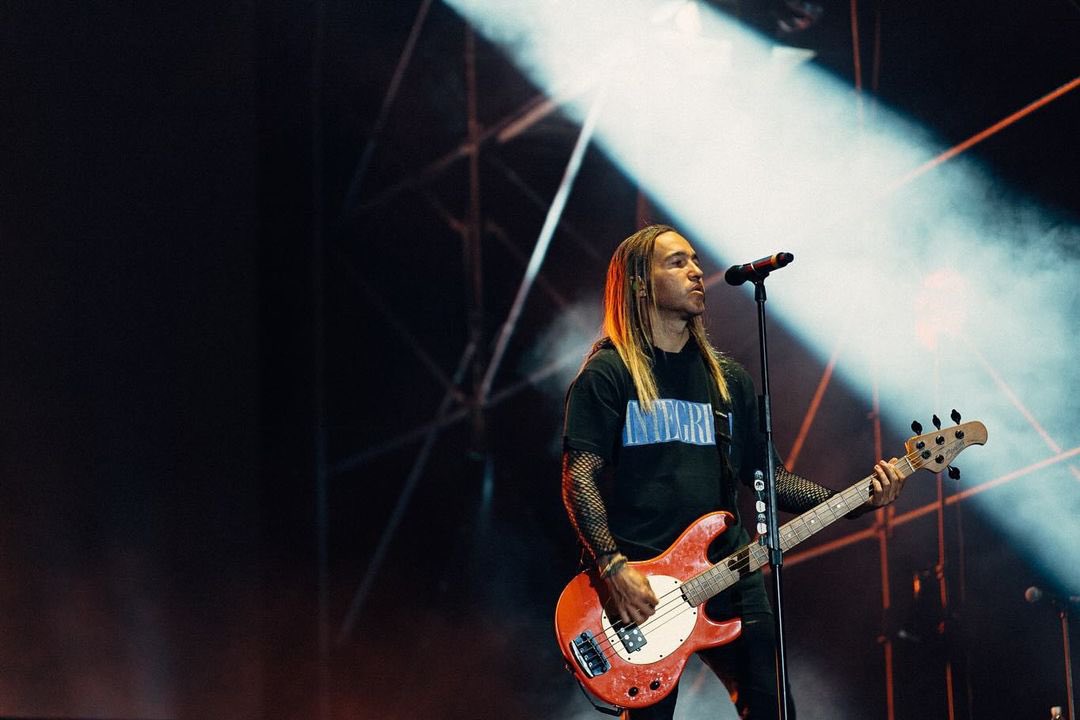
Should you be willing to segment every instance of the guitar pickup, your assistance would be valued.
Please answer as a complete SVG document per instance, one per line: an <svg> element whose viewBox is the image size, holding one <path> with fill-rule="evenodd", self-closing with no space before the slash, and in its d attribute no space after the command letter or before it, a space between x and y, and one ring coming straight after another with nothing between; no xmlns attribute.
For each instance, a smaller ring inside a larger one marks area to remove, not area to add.
<svg viewBox="0 0 1080 720"><path fill-rule="evenodd" d="M584 674L590 678L603 674L611 668L610 664L590 631L586 630L572 640L570 647L573 657Z"/></svg>
<svg viewBox="0 0 1080 720"><path fill-rule="evenodd" d="M646 639L636 625L631 625L617 629L616 632L625 649L628 653L638 651L647 644Z"/></svg>

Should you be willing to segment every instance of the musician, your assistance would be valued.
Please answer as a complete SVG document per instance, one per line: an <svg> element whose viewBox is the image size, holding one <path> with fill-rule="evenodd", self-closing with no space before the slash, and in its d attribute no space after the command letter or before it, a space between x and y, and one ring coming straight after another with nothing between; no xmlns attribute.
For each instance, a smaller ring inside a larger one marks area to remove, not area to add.
<svg viewBox="0 0 1080 720"><path fill-rule="evenodd" d="M653 613L658 601L644 576L626 561L649 559L663 553L696 518L721 508L737 515L736 485L752 483L754 470L765 468L765 441L759 427L756 396L751 378L742 366L718 353L707 338L702 318L705 308L703 276L695 250L673 227L652 224L627 238L616 248L608 267L604 303L604 336L592 349L567 395L562 480L563 501L582 545L602 576L609 595L607 613L627 623L641 623ZM743 718L776 718L778 708L773 615L760 571L751 573L706 603L706 612L715 619L741 616L744 629L737 641L701 652L702 659L723 681ZM777 492L780 510L806 512L835 493L788 471L777 460ZM867 510L893 502L904 483L892 462L876 463ZM719 536L708 552L714 563L750 541L747 531L738 523ZM633 720L673 718L677 689L656 705L632 711ZM732 422L714 423L714 409L730 413Z"/></svg>

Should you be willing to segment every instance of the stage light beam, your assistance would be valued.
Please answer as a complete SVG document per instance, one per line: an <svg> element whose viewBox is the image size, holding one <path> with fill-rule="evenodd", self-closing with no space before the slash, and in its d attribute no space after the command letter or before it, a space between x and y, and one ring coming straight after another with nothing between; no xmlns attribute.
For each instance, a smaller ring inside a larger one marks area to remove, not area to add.
<svg viewBox="0 0 1080 720"><path fill-rule="evenodd" d="M605 88L605 113L596 130L596 141L721 266L786 250L798 256L800 263L770 281L771 313L825 362L842 321L851 339L835 374L860 389L879 381L884 420L905 427L910 420L954 407L990 428L990 444L964 456L966 484L1041 461L1047 447L1032 427L1040 427L1063 448L1080 444L1070 388L1080 387L1080 346L1074 330L1079 318L1080 229L1074 219L1051 213L1009 191L960 154L1024 119L1079 86L1080 78L1062 85L954 148L943 149L930 132L881 107L872 122L861 122L852 88L812 67L779 62L770 43L720 14L698 5L699 30L691 33L650 20L661 4L639 0L598 0L589 3L480 0L449 0L450 5L513 58L538 86L548 90L592 84ZM1007 505L994 500L1002 493L980 495L980 504L1062 585L1080 589L1080 533L1072 513L1080 492L1037 482L1026 495L1010 495ZM957 330L977 348L993 348L994 380L973 361ZM1023 398L1034 424L1000 395L1002 381ZM1040 533L1020 533L1015 518L1039 518ZM581 120L588 107L573 101L565 109ZM1047 496L1051 493L1078 492L1078 497Z"/></svg>

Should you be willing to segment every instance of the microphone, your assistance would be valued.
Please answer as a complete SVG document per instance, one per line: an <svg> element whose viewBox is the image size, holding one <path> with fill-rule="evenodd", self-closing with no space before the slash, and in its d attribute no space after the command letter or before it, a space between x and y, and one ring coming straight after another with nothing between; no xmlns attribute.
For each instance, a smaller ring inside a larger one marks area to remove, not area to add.
<svg viewBox="0 0 1080 720"><path fill-rule="evenodd" d="M1044 590L1036 586L1030 586L1024 593L1024 598L1028 603L1035 604L1046 602L1057 607L1063 608L1074 607L1080 607L1080 596L1075 595L1064 597Z"/></svg>
<svg viewBox="0 0 1080 720"><path fill-rule="evenodd" d="M725 281L729 284L735 286L742 285L745 281L764 279L772 271L786 266L794 260L794 254L786 252L780 252L771 256L758 259L750 263L730 267L725 274Z"/></svg>

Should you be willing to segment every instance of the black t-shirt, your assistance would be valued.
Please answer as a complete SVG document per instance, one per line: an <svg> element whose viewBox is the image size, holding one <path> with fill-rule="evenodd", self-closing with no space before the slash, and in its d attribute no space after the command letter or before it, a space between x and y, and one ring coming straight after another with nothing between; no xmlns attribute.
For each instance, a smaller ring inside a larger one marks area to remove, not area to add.
<svg viewBox="0 0 1080 720"><path fill-rule="evenodd" d="M714 427L712 395L719 401L719 391L709 392L712 379L692 337L678 354L654 349L654 371L659 399L647 415L641 407L629 372L613 347L603 347L590 358L568 392L564 438L565 447L594 453L615 469L611 485L603 488L610 530L624 552L640 560L664 551L698 517L721 508L736 513L734 479L750 485L754 470L762 467L763 443L758 427L757 404L752 381L743 367L725 358L721 364L732 400L722 408L730 414L730 427L725 417ZM715 543L710 554L716 560L746 540L746 533L732 527ZM717 427L732 438L717 437Z"/></svg>

